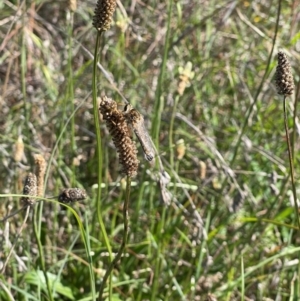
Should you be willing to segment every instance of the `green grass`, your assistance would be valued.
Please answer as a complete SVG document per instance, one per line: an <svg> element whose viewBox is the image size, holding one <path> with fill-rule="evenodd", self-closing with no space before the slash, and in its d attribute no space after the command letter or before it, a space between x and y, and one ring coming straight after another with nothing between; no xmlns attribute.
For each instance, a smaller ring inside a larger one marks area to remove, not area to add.
<svg viewBox="0 0 300 301"><path fill-rule="evenodd" d="M140 165L137 177L132 180L129 207L129 235L123 256L112 272L110 300L205 300L209 293L221 300L300 300L299 268L300 244L289 173L290 169L284 128L283 99L277 95L273 79L276 65L276 54L280 48L288 55L293 69L297 94L287 99L288 124L294 155L296 191L299 195L299 129L294 100L298 98L300 70L298 66L299 28L297 20L300 6L298 2L284 1L279 11L279 1L133 1L123 0L121 8L117 7L111 28L101 36L99 61L107 73L97 70L96 84L93 80L93 62L97 33L91 24L96 1L81 1L73 16L64 2L28 1L21 3L7 0L1 3L0 34L0 220L20 207L19 198L26 173L34 171L34 154L39 153L46 158L48 166L45 188L45 197L56 197L62 187L81 187L87 190L89 198L83 202L67 206L60 205L55 199L46 199L32 210L5 270L0 276L0 300L96 300L102 279L123 240L123 209L126 179L121 174L116 152L104 123L100 118L101 169L99 165L93 107L97 100L92 93L95 84L98 96L106 95L124 106L123 96L145 116L146 125L159 152L164 168L172 178L167 188L172 197L170 206L162 202L158 160L153 164L146 161L138 145ZM24 221L25 211L0 224L0 270ZM182 94L177 93L181 76L189 61L192 65L190 72L194 72ZM14 160L16 143L20 135L24 140L24 155L21 161ZM185 153L179 160L177 141L184 139ZM98 180L101 184L101 195L97 191ZM275 24L279 12L278 32ZM108 281L104 293L108 296ZM91 57L81 46L90 51Z"/></svg>

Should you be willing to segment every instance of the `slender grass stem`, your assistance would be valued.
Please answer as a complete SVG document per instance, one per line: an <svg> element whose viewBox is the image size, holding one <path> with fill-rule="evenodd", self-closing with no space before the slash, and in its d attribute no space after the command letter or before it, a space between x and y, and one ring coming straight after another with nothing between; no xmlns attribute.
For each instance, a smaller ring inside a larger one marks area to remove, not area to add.
<svg viewBox="0 0 300 301"><path fill-rule="evenodd" d="M242 274L241 281L241 301L244 301L245 299L245 285L244 270L244 262L243 253L241 256L241 276Z"/></svg>
<svg viewBox="0 0 300 301"><path fill-rule="evenodd" d="M123 220L124 226L123 237L122 242L117 254L114 259L111 263L106 272L103 278L103 280L101 284L99 292L98 301L100 301L104 300L103 297L103 293L106 282L112 271L120 259L127 244L128 234L128 228L129 230L128 223L129 225L128 211L130 196L131 179L128 175L127 177L126 190L124 206L123 207Z"/></svg>
<svg viewBox="0 0 300 301"><path fill-rule="evenodd" d="M39 203L39 206L34 208L33 228L35 237L37 242L39 253L39 260L42 271L45 278L47 288L49 297L50 301L54 301L51 288L46 269L46 268L43 249L42 244L40 238L40 226L41 216L40 216L42 212L41 209L43 208L42 203Z"/></svg>
<svg viewBox="0 0 300 301"><path fill-rule="evenodd" d="M163 82L165 73L168 54L169 48L170 26L171 22L172 10L173 0L170 0L169 3L168 12L167 27L167 31L165 39L165 43L163 56L163 60L161 66L155 97L155 106L154 117L152 121L152 134L158 153L159 151L159 147L158 143L160 126L161 122L161 117L164 106L164 103L162 98Z"/></svg>
<svg viewBox="0 0 300 301"><path fill-rule="evenodd" d="M166 207L164 207L162 213L161 220L159 223L157 231L158 235L157 246L157 251L156 249L157 254L155 262L154 278L151 293L151 301L154 301L158 299L159 283L161 269L162 267L163 259L162 257L165 252L164 247L164 243L163 232L165 228L166 214Z"/></svg>
<svg viewBox="0 0 300 301"><path fill-rule="evenodd" d="M97 215L100 226L101 232L103 236L106 248L108 249L110 259L112 260L112 253L111 248L107 234L105 228L102 217L101 210L101 195L102 173L102 150L101 143L100 126L98 109L97 98L97 88L96 77L97 63L98 51L100 42L100 38L102 33L101 31L97 34L95 51L94 55L93 74L92 90L93 100L93 112L96 132L97 148L98 170L98 178L97 201Z"/></svg>
<svg viewBox="0 0 300 301"><path fill-rule="evenodd" d="M67 45L68 43L68 65L67 63L68 71L68 86L67 97L70 101L71 112L75 111L74 98L74 83L72 66L72 62L73 40L73 33L74 13L70 11L67 12L67 13L69 21L67 24L68 38ZM71 120L71 138L72 156L74 155L76 151L75 130L75 117L74 114ZM74 163L72 166L72 181L73 185L76 181L75 180L75 173L76 175Z"/></svg>
<svg viewBox="0 0 300 301"><path fill-rule="evenodd" d="M169 133L169 142L170 160L170 165L173 170L174 167L174 152L173 139L174 121L176 113L177 106L179 99L179 95L177 95L174 102L171 118L170 122Z"/></svg>
<svg viewBox="0 0 300 301"><path fill-rule="evenodd" d="M284 122L286 134L287 143L289 158L290 172L292 187L293 196L294 200L295 212L299 230L300 232L300 223L299 212L299 208L297 200L296 188L295 183L295 177L293 159L293 155L292 150L289 133L287 119L286 100L286 96L284 96L283 104L284 116Z"/></svg>
<svg viewBox="0 0 300 301"><path fill-rule="evenodd" d="M97 148L98 170L98 178L97 201L97 216L100 227L101 232L103 236L104 242L109 254L110 263L113 259L112 251L105 227L102 217L101 210L101 195L102 173L102 169L103 165L102 158L102 147L100 129L99 114L98 110L97 95L97 78L96 73L97 69L98 57L98 53L102 31L98 31L97 33L95 51L94 55L93 70L92 88L93 104L93 111L94 119L96 134ZM112 294L111 285L110 287L110 299Z"/></svg>
<svg viewBox="0 0 300 301"><path fill-rule="evenodd" d="M22 94L24 105L24 112L26 124L28 127L29 117L29 107L30 105L27 100L26 85L27 59L26 39L25 36L25 30L23 30L22 35L21 55L21 86ZM26 5L24 8L24 12L27 10L26 9ZM23 18L22 21L22 22L26 22ZM25 17L25 13L24 13L24 17Z"/></svg>
<svg viewBox="0 0 300 301"><path fill-rule="evenodd" d="M298 110L298 101L297 101L299 93L300 93L300 83L298 83L295 95L294 109L293 114L293 138L291 143L292 147L292 151L293 159L295 160L294 152L296 137L297 130L296 128L297 108Z"/></svg>

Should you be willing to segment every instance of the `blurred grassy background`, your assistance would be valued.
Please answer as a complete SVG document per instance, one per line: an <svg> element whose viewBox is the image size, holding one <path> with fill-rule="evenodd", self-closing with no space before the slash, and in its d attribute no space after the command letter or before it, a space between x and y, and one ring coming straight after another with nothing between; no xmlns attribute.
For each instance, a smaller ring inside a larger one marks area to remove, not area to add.
<svg viewBox="0 0 300 301"><path fill-rule="evenodd" d="M296 175L299 169L299 119L294 117L299 90L300 1L204 1L200 0L132 1L119 1L111 29L101 39L101 63L114 84L101 73L99 95L107 95L123 105L122 99L115 87L144 115L149 131L154 135L159 108L154 105L159 96L162 112L156 141L164 167L171 177L167 195L171 195L171 205L163 205L159 180L161 175L155 166L145 161L139 146L140 169L131 189L129 244L122 260L113 274L114 300L213 300L212 294L219 300L300 300L299 271L299 233L291 227L295 222L288 171L288 160L283 121L282 100L276 93L273 79L278 48L289 55L296 86L295 95L289 102L290 126L294 144ZM22 192L24 178L34 167L33 154L42 153L49 165L46 186L46 197L57 196L62 187L84 187L89 195L89 200L73 205L84 225L91 251L97 288L109 263L96 216L95 185L97 181L97 166L95 132L92 111L92 60L86 50L93 54L97 35L91 23L96 1L77 1L77 9L72 12L67 1L4 1L0 2L0 90L0 191L8 196L1 198L0 218L20 207L18 199L8 195ZM46 201L39 219L41 223L40 237L54 300L92 300L88 261L74 214L55 202ZM0 300L50 300L39 262L39 254L31 217L22 233L6 270L1 276ZM102 214L114 252L118 249L122 236L122 205L124 194L117 156L105 125L101 123L104 167L103 171ZM23 219L22 213L0 225L0 268L6 258ZM268 65L274 40L279 3L281 7L278 32L274 52ZM168 9L171 5L170 36L166 42ZM166 71L160 80L164 51L166 55Z"/></svg>

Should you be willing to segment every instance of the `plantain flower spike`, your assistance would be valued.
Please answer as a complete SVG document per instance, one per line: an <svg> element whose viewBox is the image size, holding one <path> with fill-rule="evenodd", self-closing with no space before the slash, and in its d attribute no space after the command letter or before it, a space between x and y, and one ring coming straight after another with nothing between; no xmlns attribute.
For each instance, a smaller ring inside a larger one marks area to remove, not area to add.
<svg viewBox="0 0 300 301"><path fill-rule="evenodd" d="M278 55L278 64L276 68L275 77L275 81L276 85L277 93L281 95L287 96L292 94L294 90L294 83L293 76L291 70L291 66L285 53L279 50Z"/></svg>
<svg viewBox="0 0 300 301"><path fill-rule="evenodd" d="M125 118L123 113L117 107L117 103L113 100L104 96L101 101L99 109L101 113L112 138L114 144L116 148L119 155L119 161L123 168L122 171L126 176L132 177L136 176L139 162L137 158L137 150L135 145L130 135L129 129Z"/></svg>
<svg viewBox="0 0 300 301"><path fill-rule="evenodd" d="M37 196L37 179L35 175L36 174L30 173L26 176L24 184L23 193L24 195L28 195L28 197L22 197L21 199L21 203L24 205L29 206L34 205L35 201L35 199L30 197L31 196Z"/></svg>
<svg viewBox="0 0 300 301"><path fill-rule="evenodd" d="M105 31L109 29L112 21L112 16L116 8L116 0L98 0L96 4L96 7L94 12L93 23L92 23L95 28L100 32Z"/></svg>
<svg viewBox="0 0 300 301"><path fill-rule="evenodd" d="M87 194L85 190L80 188L67 188L62 190L58 198L59 201L67 204L78 201L81 201L87 198Z"/></svg>

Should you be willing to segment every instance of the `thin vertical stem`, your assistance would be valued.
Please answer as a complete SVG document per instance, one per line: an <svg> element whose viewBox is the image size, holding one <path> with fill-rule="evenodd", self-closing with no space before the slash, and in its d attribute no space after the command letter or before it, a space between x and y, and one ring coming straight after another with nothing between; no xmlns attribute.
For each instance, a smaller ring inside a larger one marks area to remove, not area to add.
<svg viewBox="0 0 300 301"><path fill-rule="evenodd" d="M67 25L68 37L68 43L67 41L68 49L68 61L67 59L68 65L67 63L68 71L68 83L67 98L71 100L70 106L71 108L71 112L73 112L75 108L74 103L74 91L72 63L73 39L73 33L74 13L71 11L67 11L67 17L68 21ZM74 114L71 120L71 138L72 156L75 154L76 150L75 129L75 117ZM75 184L75 173L76 175L74 163L72 164L72 184Z"/></svg>
<svg viewBox="0 0 300 301"><path fill-rule="evenodd" d="M111 247L109 241L105 227L102 217L101 210L101 195L102 173L102 168L103 164L102 159L102 147L100 129L99 114L98 110L97 97L97 79L96 72L97 74L98 52L102 31L98 31L97 33L95 50L94 54L93 71L92 87L93 105L93 111L96 134L97 148L98 172L98 178L97 201L97 216L100 227L101 233L102 233L105 245L109 253L109 256L111 263L113 259Z"/></svg>
<svg viewBox="0 0 300 301"><path fill-rule="evenodd" d="M124 226L123 237L122 242L117 254L114 259L111 263L104 276L99 291L98 301L102 301L103 299L102 297L105 285L107 280L115 266L120 259L127 244L128 235L128 231L129 227L128 226L129 222L128 213L129 201L130 197L131 179L128 175L127 177L126 190L124 206L123 207L123 220Z"/></svg>
<svg viewBox="0 0 300 301"><path fill-rule="evenodd" d="M34 209L34 213L33 226L34 234L36 239L39 252L39 256L38 256L43 274L45 278L47 288L48 292L48 296L51 301L54 301L51 288L50 283L47 272L46 267L43 249L42 244L40 238L40 228L37 226L41 226L40 225L39 221L41 221L40 214L39 217L37 212L41 213L42 203L39 204L41 205L37 207L33 207Z"/></svg>
<svg viewBox="0 0 300 301"><path fill-rule="evenodd" d="M161 116L164 106L162 95L163 82L166 68L167 59L169 48L169 47L170 25L171 21L173 0L170 0L169 3L168 11L167 30L164 47L163 61L162 62L159 76L157 86L155 98L155 108L154 117L152 121L152 134L158 153L159 151L159 147L158 142L161 119Z"/></svg>
<svg viewBox="0 0 300 301"><path fill-rule="evenodd" d="M288 128L287 118L286 101L286 96L284 96L283 104L284 116L284 122L286 134L287 144L289 157L290 173L292 185L293 196L294 200L295 212L297 220L299 230L300 230L300 226L299 209L297 199L295 182L294 169L293 161L293 157L291 145L290 140Z"/></svg>
<svg viewBox="0 0 300 301"><path fill-rule="evenodd" d="M300 83L298 82L296 91L295 96L294 106L293 119L293 136L291 146L292 144L292 149L293 159L295 160L294 152L296 137L297 130L296 128L297 108L298 110L298 101L297 101L300 90Z"/></svg>
<svg viewBox="0 0 300 301"><path fill-rule="evenodd" d="M170 160L170 165L173 170L174 167L174 150L173 139L174 121L176 113L178 101L179 101L179 95L177 95L174 102L172 113L170 121L169 134L169 142Z"/></svg>
<svg viewBox="0 0 300 301"><path fill-rule="evenodd" d="M157 254L155 262L154 277L151 293L151 299L149 300L153 301L157 300L158 296L159 286L160 272L161 274L162 265L163 261L162 254L164 254L164 240L163 229L165 228L166 212L166 207L164 207L161 216L161 220L158 225L157 230L158 237L157 242L157 248L156 250Z"/></svg>

